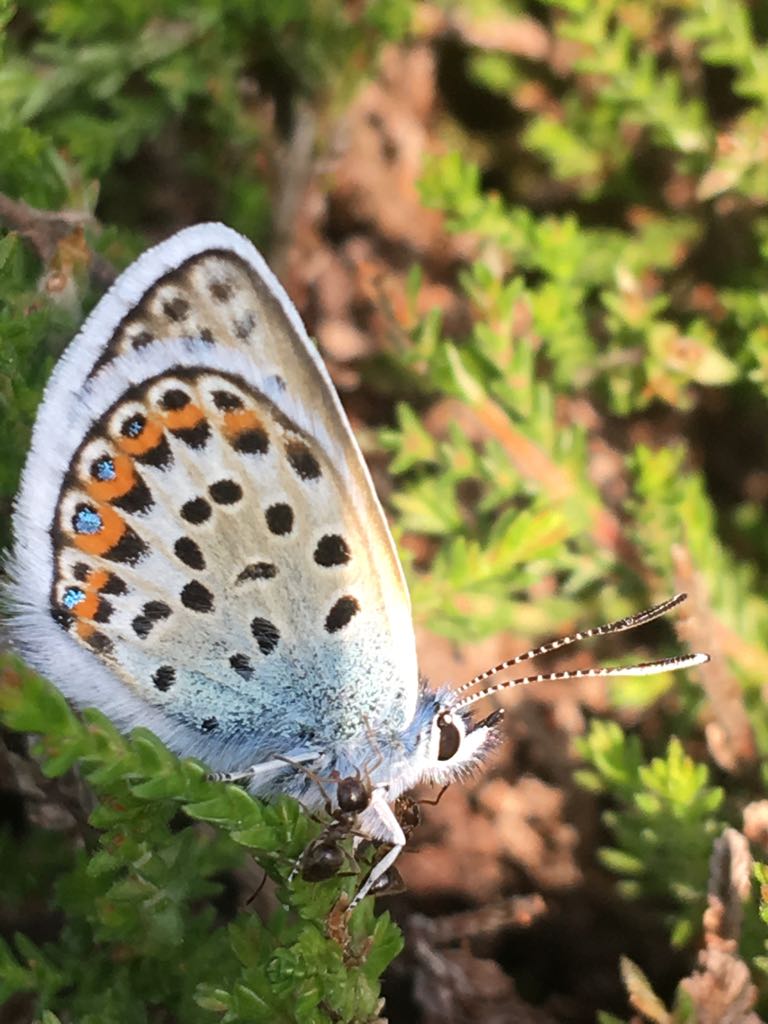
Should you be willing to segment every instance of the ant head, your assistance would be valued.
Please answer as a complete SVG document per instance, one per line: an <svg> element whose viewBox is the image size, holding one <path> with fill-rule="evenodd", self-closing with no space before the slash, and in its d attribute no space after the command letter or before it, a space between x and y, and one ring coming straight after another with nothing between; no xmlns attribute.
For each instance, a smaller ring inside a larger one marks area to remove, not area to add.
<svg viewBox="0 0 768 1024"><path fill-rule="evenodd" d="M371 792L370 787L360 777L351 776L339 779L337 786L337 803L340 810L345 813L357 813L366 809L369 805L371 798Z"/></svg>
<svg viewBox="0 0 768 1024"><path fill-rule="evenodd" d="M418 802L410 796L404 795L400 795L396 800L394 806L394 812L398 822L407 836L421 823L421 814Z"/></svg>

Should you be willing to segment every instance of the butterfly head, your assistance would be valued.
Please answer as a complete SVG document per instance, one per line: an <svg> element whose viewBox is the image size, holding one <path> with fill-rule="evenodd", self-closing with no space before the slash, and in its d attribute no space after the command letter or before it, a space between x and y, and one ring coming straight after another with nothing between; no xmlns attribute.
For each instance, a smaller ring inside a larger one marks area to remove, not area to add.
<svg viewBox="0 0 768 1024"><path fill-rule="evenodd" d="M394 763L371 772L377 779L386 777L390 800L421 782L442 785L461 779L472 773L501 741L499 725L503 716L502 709L497 709L478 721L467 710L456 710L456 691L446 686L434 692L422 686L416 714L410 726L392 747L398 751Z"/></svg>
<svg viewBox="0 0 768 1024"><path fill-rule="evenodd" d="M503 709L497 709L478 722L468 712L456 709L452 691L447 691L436 703L427 733L426 754L432 781L444 783L468 773L481 762L500 741L500 733L498 726L503 717Z"/></svg>
<svg viewBox="0 0 768 1024"><path fill-rule="evenodd" d="M478 721L471 715L470 708L502 690L545 681L562 681L591 677L647 676L702 665L710 659L705 653L682 655L639 664L538 673L484 685L490 678L507 669L541 655L553 652L588 637L607 635L632 629L659 618L684 600L686 594L679 594L635 615L550 641L507 660L479 674L457 688L446 687L434 692L422 688L415 718L410 729L403 738L403 745L409 752L406 763L398 766L396 785L390 787L392 798L421 781L443 784L467 776L500 742L499 723L504 713L499 708Z"/></svg>

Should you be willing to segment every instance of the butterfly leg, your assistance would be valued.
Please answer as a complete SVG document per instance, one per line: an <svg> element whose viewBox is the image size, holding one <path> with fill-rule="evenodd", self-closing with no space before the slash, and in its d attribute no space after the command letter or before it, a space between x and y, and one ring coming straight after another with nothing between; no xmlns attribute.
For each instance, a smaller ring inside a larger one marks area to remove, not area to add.
<svg viewBox="0 0 768 1024"><path fill-rule="evenodd" d="M357 906L369 892L379 878L388 871L397 859L405 845L406 837L392 809L386 801L385 790L382 788L374 790L371 800L371 807L376 813L384 830L388 833L385 841L391 844L391 848L374 866L365 882L350 903L350 910Z"/></svg>
<svg viewBox="0 0 768 1024"><path fill-rule="evenodd" d="M230 783L235 782L250 781L285 770L287 764L314 760L320 755L316 752L308 752L289 757L281 756L255 764L236 772L211 772L207 777L209 781L224 782Z"/></svg>

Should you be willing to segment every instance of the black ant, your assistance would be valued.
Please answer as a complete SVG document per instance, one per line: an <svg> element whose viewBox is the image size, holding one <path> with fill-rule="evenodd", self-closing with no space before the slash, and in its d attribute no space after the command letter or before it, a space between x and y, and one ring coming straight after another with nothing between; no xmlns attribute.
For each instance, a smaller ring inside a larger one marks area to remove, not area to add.
<svg viewBox="0 0 768 1024"><path fill-rule="evenodd" d="M309 776L318 787L325 800L325 810L331 820L317 837L309 843L297 861L289 877L289 881L299 873L303 881L316 882L328 880L339 875L346 862L357 869L357 859L342 846L343 841L353 836L356 840L356 852L360 841L381 848L389 845L369 838L358 830L358 816L370 806L373 795L373 788L367 776L364 780L359 771L354 775L340 778L333 777L336 784L336 806L335 810L321 778L305 766L296 765ZM391 811L406 840L421 822L420 803L437 804L447 788L446 784L434 800L416 800L402 793L395 801ZM404 887L399 873L388 859L393 851L389 848L374 863L368 884L373 892L380 895L389 892L401 891Z"/></svg>
<svg viewBox="0 0 768 1024"><path fill-rule="evenodd" d="M342 841L351 836L358 836L356 829L358 815L369 806L371 798L371 786L359 777L350 776L337 780L337 807L334 811L326 794L325 811L332 819L320 835L309 843L299 860L296 870L305 881L315 882L330 879L339 873L345 862L350 860L351 856L341 845ZM320 787L325 796L325 791Z"/></svg>

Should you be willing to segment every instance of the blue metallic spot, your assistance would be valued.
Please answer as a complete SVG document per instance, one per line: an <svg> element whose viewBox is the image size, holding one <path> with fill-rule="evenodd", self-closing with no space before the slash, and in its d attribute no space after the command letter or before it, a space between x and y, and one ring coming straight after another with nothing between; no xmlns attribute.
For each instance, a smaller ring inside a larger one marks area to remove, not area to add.
<svg viewBox="0 0 768 1024"><path fill-rule="evenodd" d="M116 478L115 466L113 460L108 457L103 457L95 462L93 466L93 472L97 479L101 481L110 481Z"/></svg>
<svg viewBox="0 0 768 1024"><path fill-rule="evenodd" d="M68 610L71 610L85 599L85 592L81 589L77 587L68 587L63 596L62 603Z"/></svg>
<svg viewBox="0 0 768 1024"><path fill-rule="evenodd" d="M146 422L143 416L137 415L124 423L122 430L123 435L130 438L137 438L142 432Z"/></svg>
<svg viewBox="0 0 768 1024"><path fill-rule="evenodd" d="M94 534L99 532L102 528L103 524L100 515L93 509L89 507L85 507L78 510L73 519L73 523L75 532L81 534Z"/></svg>

